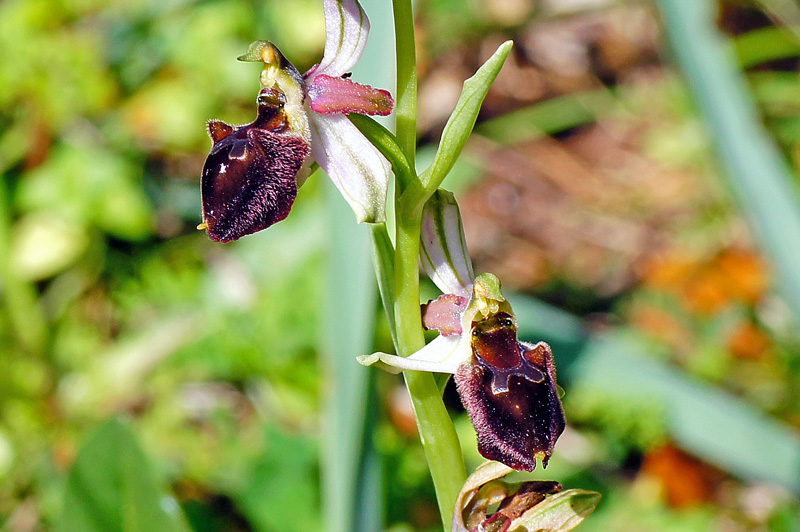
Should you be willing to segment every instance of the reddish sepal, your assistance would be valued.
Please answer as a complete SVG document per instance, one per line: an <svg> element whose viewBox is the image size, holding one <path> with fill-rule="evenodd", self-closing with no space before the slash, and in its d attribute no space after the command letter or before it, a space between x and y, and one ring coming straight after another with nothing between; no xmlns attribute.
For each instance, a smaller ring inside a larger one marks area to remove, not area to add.
<svg viewBox="0 0 800 532"><path fill-rule="evenodd" d="M308 88L308 94L312 110L321 114L345 114L354 113L385 116L390 114L394 105L394 100L388 91L381 89L376 89L368 85L357 83L349 79L321 74L315 77Z"/></svg>
<svg viewBox="0 0 800 532"><path fill-rule="evenodd" d="M462 333L461 317L469 302L469 298L453 294L443 294L436 299L430 301L426 304L422 305L422 314L423 326L429 330L436 329L444 336L448 336Z"/></svg>

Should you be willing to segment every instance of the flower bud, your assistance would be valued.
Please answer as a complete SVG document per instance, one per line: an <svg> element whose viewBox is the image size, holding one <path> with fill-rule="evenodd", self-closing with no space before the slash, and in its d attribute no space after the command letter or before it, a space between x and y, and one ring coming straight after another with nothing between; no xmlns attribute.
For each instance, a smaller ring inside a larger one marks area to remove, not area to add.
<svg viewBox="0 0 800 532"><path fill-rule="evenodd" d="M485 462L470 475L464 484L456 502L451 532L534 532L566 532L573 529L594 510L600 498L599 493L578 489L563 490L563 485L552 481L530 481L518 483L510 483L500 480L513 470L498 462Z"/></svg>

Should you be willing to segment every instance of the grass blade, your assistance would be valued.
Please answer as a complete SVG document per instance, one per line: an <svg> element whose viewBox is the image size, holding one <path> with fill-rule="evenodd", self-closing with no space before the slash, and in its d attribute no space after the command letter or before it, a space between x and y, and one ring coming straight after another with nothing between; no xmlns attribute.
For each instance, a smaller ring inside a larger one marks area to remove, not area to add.
<svg viewBox="0 0 800 532"><path fill-rule="evenodd" d="M556 97L486 121L476 128L476 133L503 145L511 145L562 132L568 129L594 122L597 118L618 106L617 98L608 89L601 89Z"/></svg>
<svg viewBox="0 0 800 532"><path fill-rule="evenodd" d="M796 32L783 27L767 27L751 31L737 37L734 41L735 52L743 69L749 68L766 62L800 55L800 40Z"/></svg>
<svg viewBox="0 0 800 532"><path fill-rule="evenodd" d="M325 366L327 378L327 407L325 413L325 436L323 440L323 511L329 532L353 532L358 507L362 505L359 492L359 481L363 461L370 371L356 363L355 356L371 352L372 345L376 292L371 269L370 246L366 225L353 224L351 211L331 184L327 189L330 196L329 206L330 220L330 257L324 317L324 329L322 351L326 356Z"/></svg>
<svg viewBox="0 0 800 532"><path fill-rule="evenodd" d="M800 246L788 244L800 242L800 210L794 176L761 125L757 111L749 96L730 50L714 25L713 3L707 0L658 0L658 4L663 15L668 38L700 110L709 125L720 161L726 171L730 184L762 247L774 265L779 288L796 317L800 322Z"/></svg>

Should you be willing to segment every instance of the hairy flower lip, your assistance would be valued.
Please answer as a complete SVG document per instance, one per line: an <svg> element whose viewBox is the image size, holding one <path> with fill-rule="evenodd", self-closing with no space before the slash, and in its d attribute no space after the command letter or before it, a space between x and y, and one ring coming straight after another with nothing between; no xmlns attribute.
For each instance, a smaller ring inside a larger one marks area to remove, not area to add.
<svg viewBox="0 0 800 532"><path fill-rule="evenodd" d="M285 95L276 89L266 88L259 93L257 118L249 124L234 126L218 120L209 120L207 128L213 144L204 166L201 181L203 220L201 228L206 229L210 238L218 242L231 242L243 236L266 228L288 216L297 194L297 186L295 178L310 150L306 139L289 128L285 111Z"/></svg>
<svg viewBox="0 0 800 532"><path fill-rule="evenodd" d="M480 360L471 364L462 364L454 377L463 403L477 431L479 451L486 458L499 461L515 469L532 471L539 459L546 468L556 441L565 428L565 419L556 388L555 373L550 347L544 341L534 345L519 342L519 349L526 353L537 353L542 360L542 366L527 364L515 371L499 372L492 365ZM531 371L543 379L538 382L530 377ZM495 385L498 380L503 380L500 389Z"/></svg>
<svg viewBox="0 0 800 532"><path fill-rule="evenodd" d="M393 372L407 370L428 371L453 374L459 394L478 435L478 449L484 457L501 462L517 470L533 470L539 460L546 467L557 440L565 428L566 423L556 384L556 373L550 346L543 342L534 345L518 341L516 325L505 310L483 318L477 309L475 319L468 318L471 325L460 333L441 335L408 358L379 353L358 358L359 362L365 365L376 364ZM480 285L480 275L475 284Z"/></svg>

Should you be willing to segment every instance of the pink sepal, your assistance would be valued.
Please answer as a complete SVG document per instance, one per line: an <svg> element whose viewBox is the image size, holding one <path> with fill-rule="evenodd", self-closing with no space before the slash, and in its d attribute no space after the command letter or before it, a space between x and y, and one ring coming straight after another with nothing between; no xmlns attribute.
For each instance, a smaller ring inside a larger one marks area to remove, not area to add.
<svg viewBox="0 0 800 532"><path fill-rule="evenodd" d="M385 116L391 113L395 102L388 91L374 88L368 85L357 83L349 79L321 74L315 76L307 90L312 110L323 115L356 113L368 115L376 115Z"/></svg>
<svg viewBox="0 0 800 532"><path fill-rule="evenodd" d="M429 330L434 329L438 330L443 336L460 335L464 332L461 322L461 318L469 302L469 298L453 294L444 294L422 306L422 315L424 327Z"/></svg>

